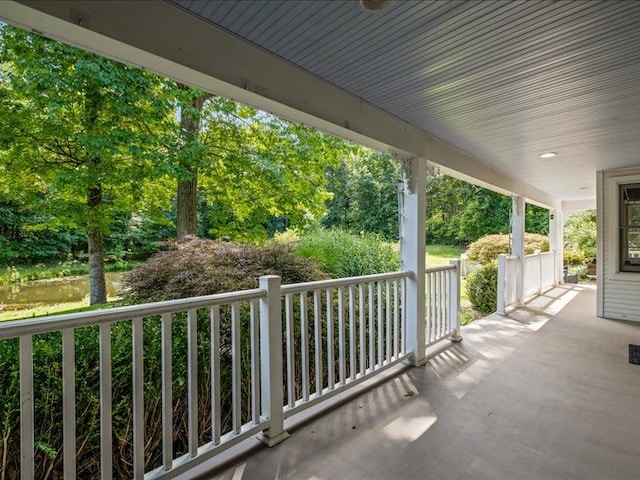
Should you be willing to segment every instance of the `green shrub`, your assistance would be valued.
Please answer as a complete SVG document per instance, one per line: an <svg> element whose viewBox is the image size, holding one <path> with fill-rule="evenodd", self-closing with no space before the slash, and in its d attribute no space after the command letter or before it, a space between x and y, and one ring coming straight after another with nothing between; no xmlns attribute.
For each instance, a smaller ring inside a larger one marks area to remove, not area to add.
<svg viewBox="0 0 640 480"><path fill-rule="evenodd" d="M590 262L595 255L589 255L589 252L573 250L574 249L565 249L563 252L563 260L564 264L574 267L584 265Z"/></svg>
<svg viewBox="0 0 640 480"><path fill-rule="evenodd" d="M288 245L259 246L201 240L193 240L184 244L169 243L169 250L156 255L145 265L129 273L129 303L190 296L257 287L259 274L279 274L286 284L327 278L311 260L297 258ZM36 441L35 477L62 477L62 349L60 332L33 336ZM79 478L99 478L99 418L100 356L98 326L75 329L77 422L78 436L77 474ZM115 322L111 328L114 448L118 451L118 461L113 462L114 478L132 478L132 387L131 376L132 354L131 322ZM0 470L12 478L19 478L19 352L17 339L0 340ZM162 347L160 317L144 318L144 401L146 441L145 452L146 471L161 465L161 425L162 400L161 389ZM172 315L174 454L178 456L187 452L187 376L188 354L186 312ZM223 305L220 309L220 364L222 431L229 431L232 393L231 308ZM197 310L199 412L211 412L210 327L209 313L207 308ZM241 371L243 397L241 407L242 423L249 421L251 411L246 393L250 388L251 350L249 304L244 302L240 305ZM210 417L202 413L198 419L199 443L203 444L210 440ZM299 299L295 297L293 310L299 315ZM294 338L301 338L298 319ZM326 346L326 325L323 325L322 340ZM295 382L301 386L300 371Z"/></svg>
<svg viewBox="0 0 640 480"><path fill-rule="evenodd" d="M397 244L386 242L380 235L369 233L357 235L342 229L316 229L304 234L295 245L296 253L304 258L311 258L320 264L322 269L334 278L349 277L394 271L399 269L399 254Z"/></svg>
<svg viewBox="0 0 640 480"><path fill-rule="evenodd" d="M467 293L468 297L474 308L484 314L489 314L496 311L497 301L497 291L498 271L496 262L492 262L483 265L469 274L466 285Z"/></svg>
<svg viewBox="0 0 640 480"><path fill-rule="evenodd" d="M466 252L469 259L473 262L484 264L497 260L499 254L509 254L509 235L487 235L470 244ZM544 252L549 251L549 244L548 237L543 235L530 233L525 233L525 254L531 254L538 250Z"/></svg>
<svg viewBox="0 0 640 480"><path fill-rule="evenodd" d="M597 233L596 212L593 210L583 210L574 212L566 216L564 224L564 263L573 266L584 265L596 256Z"/></svg>

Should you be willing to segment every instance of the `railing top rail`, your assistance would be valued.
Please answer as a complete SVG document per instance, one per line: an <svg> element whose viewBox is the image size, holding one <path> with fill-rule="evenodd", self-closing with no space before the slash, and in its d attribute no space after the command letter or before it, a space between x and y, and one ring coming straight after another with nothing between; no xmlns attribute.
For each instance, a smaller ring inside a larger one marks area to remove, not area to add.
<svg viewBox="0 0 640 480"><path fill-rule="evenodd" d="M453 270L457 269L455 265L443 265L439 266L429 267L425 269L425 273L430 273L444 271Z"/></svg>
<svg viewBox="0 0 640 480"><path fill-rule="evenodd" d="M287 294L298 293L306 291L320 290L330 288L342 287L359 284L383 280L391 280L411 277L412 273L408 271L393 272L345 278L324 280L317 281L285 285L281 287L282 294Z"/></svg>
<svg viewBox="0 0 640 480"><path fill-rule="evenodd" d="M35 318L3 322L0 322L0 340L17 337L22 335L43 333L100 324L170 313L192 309L258 299L265 297L267 292L261 289L248 290L157 302L70 314L63 314L50 317Z"/></svg>
<svg viewBox="0 0 640 480"><path fill-rule="evenodd" d="M525 258L531 258L539 256L550 255L552 255L556 252L552 251L547 251L549 252L542 252L529 254L525 255Z"/></svg>

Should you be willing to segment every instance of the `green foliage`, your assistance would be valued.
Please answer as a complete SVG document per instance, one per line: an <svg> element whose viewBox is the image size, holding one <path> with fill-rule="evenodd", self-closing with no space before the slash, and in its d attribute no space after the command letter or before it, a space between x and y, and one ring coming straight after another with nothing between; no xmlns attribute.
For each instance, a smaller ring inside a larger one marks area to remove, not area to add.
<svg viewBox="0 0 640 480"><path fill-rule="evenodd" d="M186 139L183 131L174 137L168 166L169 176L178 180L198 176L199 235L213 238L228 237L235 240L250 240L263 239L278 229L303 228L318 221L325 211L325 203L330 195L326 190L327 181L324 172L327 167L337 165L341 153L347 144L343 141L310 128L287 121L238 103L218 97L210 97L203 105L199 113L201 124L200 131ZM197 96L198 90L188 88L182 95Z"/></svg>
<svg viewBox="0 0 640 480"><path fill-rule="evenodd" d="M0 90L0 144L5 151L0 156L0 166L15 182L8 185L29 209L41 215L43 229L82 228L86 231L91 263L91 303L98 303L107 299L104 287L103 238L109 234L116 212L136 210L144 180L156 174L155 164L165 155L160 132L171 123L172 101L166 94L166 82L157 76L4 24L0 33L0 62L3 67L2 86Z"/></svg>
<svg viewBox="0 0 640 480"><path fill-rule="evenodd" d="M280 274L285 283L311 281L325 278L313 261L296 258L288 245L255 246L195 239L187 243L169 245L170 250L158 254L130 276L131 293L127 302L143 302L167 297L190 296L257 287L257 274ZM62 350L60 333L34 336L35 423L46 427L38 430L35 469L37 478L45 478L48 469L54 477L62 473ZM83 406L78 411L78 444L83 446L77 455L78 476L82 478L99 478L99 400L100 382L99 333L96 327L75 329L76 369L76 403ZM130 322L116 322L111 329L113 396L113 428L118 450L118 461L114 463L114 478L132 478L131 387L132 335ZM162 347L160 322L158 316L144 319L144 394L145 428L148 441L146 447L146 471L159 466L161 457L161 386L157 380L161 374ZM0 341L0 385L3 407L0 411L0 460L6 452L6 461L0 468L17 476L19 460L19 380L18 344L16 340ZM174 455L185 454L187 447L187 357L188 353L186 314L173 314L172 330L174 421ZM232 368L230 308L222 307L220 311L221 337L220 361L222 432L229 431L230 425ZM203 411L211 411L210 330L208 309L197 311L199 408ZM248 304L242 303L240 310L242 388L245 393L250 386L250 326ZM209 441L210 419L204 414L199 419L200 444ZM241 407L243 423L249 421L250 407L244 394ZM165 282L180 274L180 291L175 283L166 288ZM326 325L321 336L326 343Z"/></svg>
<svg viewBox="0 0 640 480"><path fill-rule="evenodd" d="M123 282L128 292L126 302L137 303L181 298L248 289L257 288L259 275L281 275L283 283L294 283L311 281L326 278L315 262L297 257L289 245L279 244L271 244L264 246L231 242L218 242L193 238L185 243L169 242L166 250L156 254L149 259L148 263L137 268L125 275Z"/></svg>
<svg viewBox="0 0 640 480"><path fill-rule="evenodd" d="M470 261L482 264L485 264L497 260L498 254L508 254L510 251L510 242L509 235L487 235L470 244L466 252ZM549 251L549 244L548 237L539 234L529 233L525 233L525 254L531 254L538 250L542 252Z"/></svg>
<svg viewBox="0 0 640 480"><path fill-rule="evenodd" d="M370 232L379 234L385 238L394 240L398 238L398 201L397 186L401 179L400 165L388 155L374 152L363 147L354 147L349 155L345 155L338 167L327 168L327 177L329 181L329 189L333 194L333 198L327 202L328 212L322 220L322 225L326 227L340 227L356 232Z"/></svg>
<svg viewBox="0 0 640 480"><path fill-rule="evenodd" d="M467 293L468 297L474 308L483 314L490 314L496 310L497 303L497 293L498 271L496 262L490 262L483 265L469 274L466 285Z"/></svg>
<svg viewBox="0 0 640 480"><path fill-rule="evenodd" d="M475 320L483 317L484 315L480 312L472 307L464 307L460 309L460 324L464 326L469 324Z"/></svg>
<svg viewBox="0 0 640 480"><path fill-rule="evenodd" d="M170 118L171 104L165 93L165 82L158 77L142 71L4 24L0 46L0 59L5 67L0 105L3 121L0 131L0 144L6 145L5 166L7 173L17 180L12 193L21 188L27 190L21 197L48 217L45 225L50 228L64 225L73 227L86 225L90 221L108 233L114 211L123 207L130 210L140 195L140 182L154 171L154 164L162 155L157 132ZM96 211L90 212L87 203L87 190L100 186L105 193L104 204ZM36 202L34 197L46 198L46 202Z"/></svg>
<svg viewBox="0 0 640 480"><path fill-rule="evenodd" d="M321 265L322 269L334 278L348 277L395 271L399 269L399 256L397 244L386 242L380 235L370 233L356 235L342 229L323 229L319 228L305 232L296 245L296 253L302 257L314 259Z"/></svg>
<svg viewBox="0 0 640 480"><path fill-rule="evenodd" d="M549 210L530 204L526 204L525 217L525 231L539 234L548 235L549 231Z"/></svg>
<svg viewBox="0 0 640 480"><path fill-rule="evenodd" d="M429 243L466 244L486 235L508 233L510 213L512 208L512 201L510 197L486 189L445 175L435 169L428 173L426 190L427 194L427 239ZM543 234L548 233L548 214L547 210L528 204L525 218L527 231Z"/></svg>
<svg viewBox="0 0 640 480"><path fill-rule="evenodd" d="M565 218L564 227L564 262L569 265L574 266L583 265L587 263L596 256L596 245L597 235L596 214L595 210L582 210L571 213Z"/></svg>
<svg viewBox="0 0 640 480"><path fill-rule="evenodd" d="M228 237L240 240L263 238L290 227L302 228L317 223L324 213L327 199L325 168L337 165L344 150L355 148L342 140L236 103L138 70L4 24L1 28L0 61L4 69L0 93L0 207L10 199L8 214L0 216L0 263L51 261L87 248L86 241L79 240L89 231L100 230L107 253L124 259L155 252L154 241L175 235L176 183L198 176L198 234L203 237ZM176 121L176 104L184 121ZM185 128L192 123L198 128Z"/></svg>
<svg viewBox="0 0 640 480"><path fill-rule="evenodd" d="M427 178L427 186L426 223L427 239L428 243L465 244L487 234L508 232L511 203L511 198L445 175L436 170L431 170Z"/></svg>
<svg viewBox="0 0 640 480"><path fill-rule="evenodd" d="M0 179L0 266L22 263L48 262L64 258L82 244L82 235L72 228L43 229L38 227L48 219L29 210L20 202L19 196L10 200L7 188ZM2 169L0 166L0 177Z"/></svg>

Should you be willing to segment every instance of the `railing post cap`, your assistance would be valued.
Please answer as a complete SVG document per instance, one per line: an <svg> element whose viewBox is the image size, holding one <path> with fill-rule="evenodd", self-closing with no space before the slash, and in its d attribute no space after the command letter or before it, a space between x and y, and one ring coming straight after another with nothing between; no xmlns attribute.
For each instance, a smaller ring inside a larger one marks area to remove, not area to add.
<svg viewBox="0 0 640 480"><path fill-rule="evenodd" d="M280 279L282 278L278 275L261 275L259 278L260 280L265 279L265 280L272 279Z"/></svg>

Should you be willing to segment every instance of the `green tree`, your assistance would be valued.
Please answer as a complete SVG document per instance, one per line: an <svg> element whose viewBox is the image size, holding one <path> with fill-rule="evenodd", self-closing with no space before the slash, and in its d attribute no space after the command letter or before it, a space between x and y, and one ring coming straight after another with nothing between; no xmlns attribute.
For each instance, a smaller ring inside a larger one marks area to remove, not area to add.
<svg viewBox="0 0 640 480"><path fill-rule="evenodd" d="M451 244L467 244L487 234L505 233L509 232L509 217L511 209L511 198L478 186L445 175L434 168L427 177L427 238L429 242Z"/></svg>
<svg viewBox="0 0 640 480"><path fill-rule="evenodd" d="M35 205L48 215L49 226L82 226L87 236L89 256L91 292L90 300L92 304L106 301L104 270L104 236L109 234L114 211L119 209L132 210L139 199L142 184L165 154L160 145L158 131L167 126L171 118L172 105L168 100L166 82L158 77L69 46L6 25L1 28L0 59L3 69L0 96L0 114L3 119L0 135L0 146L6 150L1 157L8 174L48 200Z"/></svg>
<svg viewBox="0 0 640 480"><path fill-rule="evenodd" d="M238 240L263 238L277 230L292 227L304 227L317 221L324 211L324 203L328 196L324 171L328 165L335 165L340 152L347 144L339 139L220 97L178 83L174 88L174 96L179 114L173 133L167 140L169 161L166 179L177 182L178 187L170 217L175 221L177 238L181 240L187 235L216 238L224 236Z"/></svg>
<svg viewBox="0 0 640 480"><path fill-rule="evenodd" d="M283 227L303 228L318 222L325 210L325 202L330 195L326 188L327 182L324 173L327 166L336 165L346 142L312 129L219 97L215 97L206 103L202 113L201 140L206 147L207 161L199 166L199 182L202 198L201 215L207 236L215 237L227 236L237 240L265 238L277 222Z"/></svg>
<svg viewBox="0 0 640 480"><path fill-rule="evenodd" d="M584 264L588 262L596 256L597 231L596 214L596 210L580 210L568 214L564 222L564 238L565 262L574 265Z"/></svg>
<svg viewBox="0 0 640 480"><path fill-rule="evenodd" d="M350 151L346 150L338 167L328 168L326 173L333 196L327 203L328 211L321 223L327 227L342 227L355 232L370 232L377 233L388 239L397 239L399 234L398 227L398 199L397 186L401 179L400 165L391 156L354 145Z"/></svg>
<svg viewBox="0 0 640 480"><path fill-rule="evenodd" d="M213 95L183 84L176 84L175 94L179 117L179 128L175 137L176 143L169 151L174 153L173 158L177 180L176 219L176 236L179 241L183 240L187 235L198 235L198 173L203 167L202 162L208 160L211 151L203 141L201 130L202 119L206 103Z"/></svg>
<svg viewBox="0 0 640 480"><path fill-rule="evenodd" d="M509 232L510 218L512 207L511 197L445 175L434 168L427 177L427 238L429 242L451 244L467 244L489 234L503 234ZM527 205L525 220L526 232L544 234L548 234L548 210L532 205Z"/></svg>

